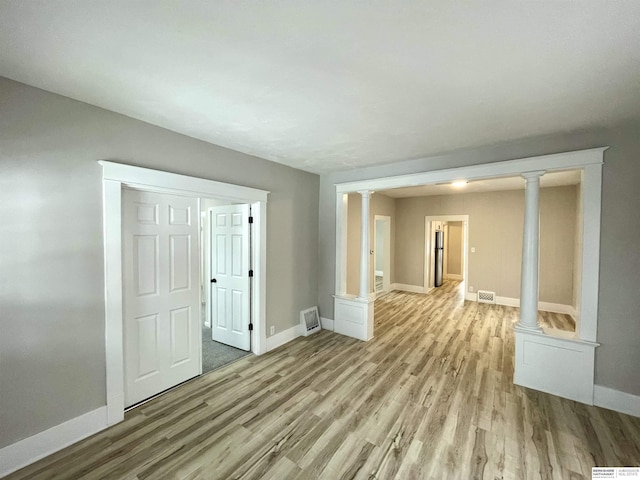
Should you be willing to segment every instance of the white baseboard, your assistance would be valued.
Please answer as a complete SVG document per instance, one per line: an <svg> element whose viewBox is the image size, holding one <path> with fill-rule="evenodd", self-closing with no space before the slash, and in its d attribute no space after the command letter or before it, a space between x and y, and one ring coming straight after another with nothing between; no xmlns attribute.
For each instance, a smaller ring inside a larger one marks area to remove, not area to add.
<svg viewBox="0 0 640 480"><path fill-rule="evenodd" d="M547 302L538 302L538 310L541 311L556 313L567 314L575 317L577 313L574 306ZM495 299L497 305L516 307L519 308L520 304L520 299L516 298L496 296ZM465 295L465 300L473 301L477 301L477 293L473 292L467 292Z"/></svg>
<svg viewBox="0 0 640 480"><path fill-rule="evenodd" d="M460 274L448 274L450 273L444 275L445 280L446 279L457 280L463 280L463 276Z"/></svg>
<svg viewBox="0 0 640 480"><path fill-rule="evenodd" d="M385 273L381 270L376 270L375 272L375 276L383 276L384 274Z"/></svg>
<svg viewBox="0 0 640 480"><path fill-rule="evenodd" d="M415 293L425 293L425 290L423 286L403 284L399 283L393 283L391 286L391 290L397 290Z"/></svg>
<svg viewBox="0 0 640 480"><path fill-rule="evenodd" d="M125 400L124 396L124 392L119 392L121 393L108 397L107 402L107 425L110 426L120 422L124 420Z"/></svg>
<svg viewBox="0 0 640 480"><path fill-rule="evenodd" d="M638 396L599 385L594 385L594 405L612 410L637 417L640 417L640 396Z"/></svg>
<svg viewBox="0 0 640 480"><path fill-rule="evenodd" d="M267 352L277 348L293 340L302 335L300 325L297 325L288 329L278 333L266 339Z"/></svg>
<svg viewBox="0 0 640 480"><path fill-rule="evenodd" d="M520 304L520 299L516 298L506 297L497 296L496 294L495 300L497 305L515 307L519 308Z"/></svg>
<svg viewBox="0 0 640 480"><path fill-rule="evenodd" d="M75 418L32 436L0 449L0 478L33 463L38 460L62 449L107 428L107 407L104 406Z"/></svg>
<svg viewBox="0 0 640 480"><path fill-rule="evenodd" d="M327 330L334 331L334 320L323 317L320 317L321 327L322 329Z"/></svg>
<svg viewBox="0 0 640 480"><path fill-rule="evenodd" d="M542 311L551 312L556 313L567 314L575 318L577 314L576 310L573 306L569 305L559 304L547 302L539 302L538 309Z"/></svg>

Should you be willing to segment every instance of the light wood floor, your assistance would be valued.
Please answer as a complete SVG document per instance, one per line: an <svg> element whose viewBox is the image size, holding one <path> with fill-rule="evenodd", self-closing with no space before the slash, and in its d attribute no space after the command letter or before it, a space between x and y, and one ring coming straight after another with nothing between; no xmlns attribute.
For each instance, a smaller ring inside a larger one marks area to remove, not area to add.
<svg viewBox="0 0 640 480"><path fill-rule="evenodd" d="M589 479L592 466L638 466L640 462L640 419L513 386L513 326L518 309L464 302L457 282L448 282L433 294L392 293L376 301L375 340L361 342L326 331L302 338L261 357L251 356L197 379L128 413L125 421L14 474L10 479L251 479L258 478L287 479L474 479Z"/></svg>
<svg viewBox="0 0 640 480"><path fill-rule="evenodd" d="M575 332L576 328L576 324L574 318L567 314L554 313L550 312L546 312L538 311L539 322L543 325L552 328L571 332Z"/></svg>

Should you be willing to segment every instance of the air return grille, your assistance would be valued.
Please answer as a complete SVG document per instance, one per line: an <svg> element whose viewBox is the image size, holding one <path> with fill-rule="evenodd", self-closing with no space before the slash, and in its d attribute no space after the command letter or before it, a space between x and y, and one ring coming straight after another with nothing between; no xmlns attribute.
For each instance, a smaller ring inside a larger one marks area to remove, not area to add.
<svg viewBox="0 0 640 480"><path fill-rule="evenodd" d="M477 302L480 303L484 303L495 304L495 292L488 291L478 290L477 295Z"/></svg>
<svg viewBox="0 0 640 480"><path fill-rule="evenodd" d="M317 307L314 307L307 309L300 312L302 331L303 329L303 335L307 336L320 330L321 326Z"/></svg>

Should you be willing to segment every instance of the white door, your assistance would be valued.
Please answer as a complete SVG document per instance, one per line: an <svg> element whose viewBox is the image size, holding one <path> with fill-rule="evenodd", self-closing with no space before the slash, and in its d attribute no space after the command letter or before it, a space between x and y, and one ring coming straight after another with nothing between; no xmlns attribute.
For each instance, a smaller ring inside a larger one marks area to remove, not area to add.
<svg viewBox="0 0 640 480"><path fill-rule="evenodd" d="M250 351L249 315L250 311L249 240L249 205L228 205L226 206L212 207L210 220L211 230L211 302L212 336L213 340L244 350Z"/></svg>
<svg viewBox="0 0 640 480"><path fill-rule="evenodd" d="M125 391L125 406L130 406L200 374L201 368L199 276L198 215L198 200L194 198L123 189L123 276Z"/></svg>

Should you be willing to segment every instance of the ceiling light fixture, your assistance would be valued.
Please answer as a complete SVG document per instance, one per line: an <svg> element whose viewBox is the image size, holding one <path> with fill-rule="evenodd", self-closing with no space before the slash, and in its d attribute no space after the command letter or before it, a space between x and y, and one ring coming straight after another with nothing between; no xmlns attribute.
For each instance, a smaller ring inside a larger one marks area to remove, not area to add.
<svg viewBox="0 0 640 480"><path fill-rule="evenodd" d="M452 182L451 185L456 188L461 188L465 186L468 182L465 180L459 180Z"/></svg>

